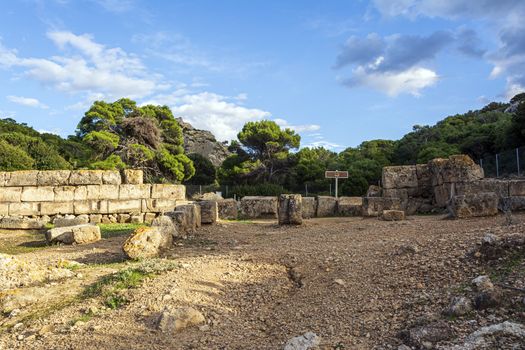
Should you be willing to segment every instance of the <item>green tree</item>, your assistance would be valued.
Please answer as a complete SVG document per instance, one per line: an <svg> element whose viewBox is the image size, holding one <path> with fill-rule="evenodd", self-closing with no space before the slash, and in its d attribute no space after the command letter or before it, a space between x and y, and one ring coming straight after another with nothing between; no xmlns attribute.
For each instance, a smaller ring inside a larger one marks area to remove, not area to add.
<svg viewBox="0 0 525 350"><path fill-rule="evenodd" d="M193 154L188 154L188 158L191 159L195 168L195 175L188 181L186 181L187 184L202 185L207 185L214 184L216 180L217 176L217 169L209 159L200 154L192 153Z"/></svg>
<svg viewBox="0 0 525 350"><path fill-rule="evenodd" d="M8 171L25 170L33 169L34 161L26 152L19 148L15 146L11 145L5 141L0 139L0 169L4 171Z"/></svg>

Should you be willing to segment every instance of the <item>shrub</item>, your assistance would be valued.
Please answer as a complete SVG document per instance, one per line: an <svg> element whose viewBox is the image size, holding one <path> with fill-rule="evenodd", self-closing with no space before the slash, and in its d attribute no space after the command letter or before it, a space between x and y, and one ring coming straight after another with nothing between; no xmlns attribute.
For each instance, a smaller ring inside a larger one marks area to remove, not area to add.
<svg viewBox="0 0 525 350"><path fill-rule="evenodd" d="M259 183L261 184L249 185L241 185L232 187L230 191L228 191L228 195L233 198L233 194L240 198L246 196L278 196L284 193L290 193L283 186L275 184L269 183Z"/></svg>
<svg viewBox="0 0 525 350"><path fill-rule="evenodd" d="M33 169L34 161L26 152L19 148L8 144L5 140L0 140L0 170L6 171L25 170Z"/></svg>

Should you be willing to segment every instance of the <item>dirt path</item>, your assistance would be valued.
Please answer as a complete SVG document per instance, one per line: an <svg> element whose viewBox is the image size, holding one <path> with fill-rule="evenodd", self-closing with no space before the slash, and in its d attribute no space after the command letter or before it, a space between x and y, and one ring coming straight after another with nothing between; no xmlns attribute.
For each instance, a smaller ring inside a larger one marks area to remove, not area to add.
<svg viewBox="0 0 525 350"><path fill-rule="evenodd" d="M99 299L85 299L58 309L41 318L24 324L24 331L11 331L0 334L0 349L280 349L289 338L311 331L321 336L323 347L329 349L366 349L395 346L397 333L410 321L418 317L435 314L447 305L455 290L484 270L465 259L466 253L488 232L501 229L505 219L501 217L455 221L436 216L420 216L401 222L385 222L373 219L349 218L313 219L298 227L280 227L270 222L247 223L229 222L202 228L196 237L166 252L165 257L178 263L179 267L154 278L147 278L140 287L130 291L128 304L115 310L102 308ZM114 237L94 244L80 247L52 247L21 254L30 260L64 258L86 263L85 274L125 268L119 246L125 237ZM205 315L209 327L187 329L174 335L163 334L155 329L155 319L164 306L193 306ZM93 306L99 309L96 315L78 323L86 309ZM515 221L525 222L525 214L515 215ZM36 333L46 325L53 331Z"/></svg>

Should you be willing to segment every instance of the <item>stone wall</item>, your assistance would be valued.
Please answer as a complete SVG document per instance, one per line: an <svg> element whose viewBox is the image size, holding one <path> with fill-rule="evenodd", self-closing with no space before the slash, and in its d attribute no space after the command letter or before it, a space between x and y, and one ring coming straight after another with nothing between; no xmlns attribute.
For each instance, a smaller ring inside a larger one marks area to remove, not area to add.
<svg viewBox="0 0 525 350"><path fill-rule="evenodd" d="M11 216L30 217L65 215L82 215L86 214L97 215L156 213L174 210L177 201L185 200L185 187L181 185L163 184L144 184L141 170L125 170L122 174L118 171L82 170L60 170L58 171L30 171L0 172L0 216L5 217Z"/></svg>

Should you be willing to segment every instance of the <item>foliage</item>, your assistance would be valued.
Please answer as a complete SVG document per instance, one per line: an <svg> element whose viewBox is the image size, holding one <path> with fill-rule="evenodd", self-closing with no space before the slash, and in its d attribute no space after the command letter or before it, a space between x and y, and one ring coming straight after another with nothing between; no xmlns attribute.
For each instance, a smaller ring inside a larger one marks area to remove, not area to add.
<svg viewBox="0 0 525 350"><path fill-rule="evenodd" d="M202 185L207 185L214 184L216 180L217 174L217 170L211 161L207 158L197 153L187 155L189 159L191 159L195 168L195 174L190 180L186 182L187 184Z"/></svg>
<svg viewBox="0 0 525 350"><path fill-rule="evenodd" d="M239 198L246 196L277 196L284 193L290 193L282 186L277 184L267 183L259 183L261 184L245 185L240 185L232 187L228 192L230 197L232 197L235 195Z"/></svg>

